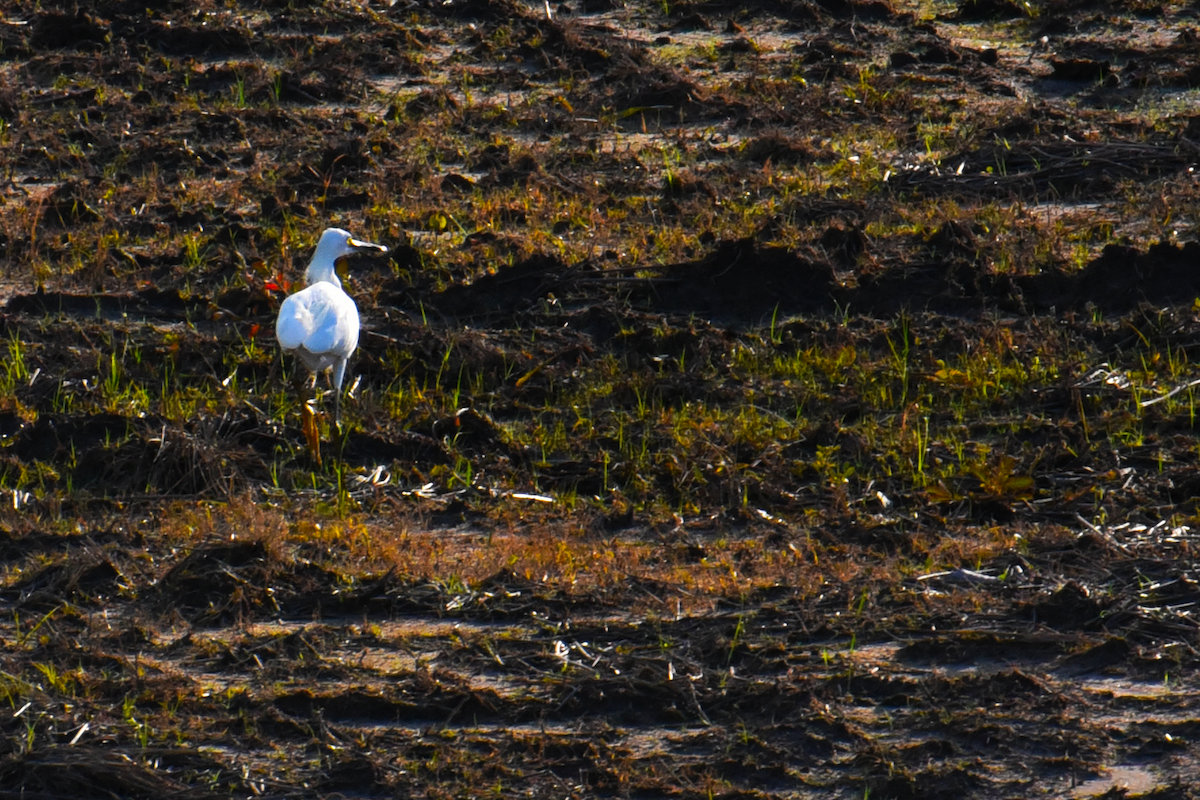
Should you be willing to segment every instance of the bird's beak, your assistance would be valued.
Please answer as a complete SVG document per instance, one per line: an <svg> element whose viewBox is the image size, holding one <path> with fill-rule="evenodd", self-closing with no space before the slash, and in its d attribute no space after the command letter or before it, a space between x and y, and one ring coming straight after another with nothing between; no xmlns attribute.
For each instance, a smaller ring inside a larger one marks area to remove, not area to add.
<svg viewBox="0 0 1200 800"><path fill-rule="evenodd" d="M352 247L358 249L373 250L382 253L388 253L388 247L378 244L350 238L347 243Z"/></svg>

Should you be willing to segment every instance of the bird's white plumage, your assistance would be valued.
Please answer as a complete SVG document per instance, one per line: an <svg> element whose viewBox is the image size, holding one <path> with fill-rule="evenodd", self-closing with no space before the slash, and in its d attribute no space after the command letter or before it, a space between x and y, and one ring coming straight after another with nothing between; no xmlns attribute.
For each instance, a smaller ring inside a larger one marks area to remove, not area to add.
<svg viewBox="0 0 1200 800"><path fill-rule="evenodd" d="M346 230L331 228L323 232L306 273L307 287L287 297L281 306L276 325L277 338L283 350L295 353L310 371L317 373L331 371L330 380L335 392L335 409L339 404L347 361L357 347L360 325L358 310L353 300L342 288L336 273L336 260L361 249L388 252L386 247L354 239Z"/></svg>
<svg viewBox="0 0 1200 800"><path fill-rule="evenodd" d="M339 389L341 385L343 365L357 347L360 324L357 307L352 299L339 287L323 282L314 284L288 297L281 307L277 325L277 337L284 350L294 351L309 370L318 373L334 368L333 383Z"/></svg>

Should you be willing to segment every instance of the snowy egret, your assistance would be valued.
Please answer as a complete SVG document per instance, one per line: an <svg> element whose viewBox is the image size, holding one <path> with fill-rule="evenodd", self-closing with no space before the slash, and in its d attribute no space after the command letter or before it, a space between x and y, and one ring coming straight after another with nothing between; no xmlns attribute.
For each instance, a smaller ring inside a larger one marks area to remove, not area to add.
<svg viewBox="0 0 1200 800"><path fill-rule="evenodd" d="M358 310L354 301L343 289L336 272L336 261L357 251L388 252L388 247L355 239L347 231L337 228L328 228L323 232L305 275L306 288L287 297L281 305L276 326L277 339L285 351L294 352L312 373L327 373L334 392L335 423L340 427L340 397L347 361L357 347L360 326Z"/></svg>

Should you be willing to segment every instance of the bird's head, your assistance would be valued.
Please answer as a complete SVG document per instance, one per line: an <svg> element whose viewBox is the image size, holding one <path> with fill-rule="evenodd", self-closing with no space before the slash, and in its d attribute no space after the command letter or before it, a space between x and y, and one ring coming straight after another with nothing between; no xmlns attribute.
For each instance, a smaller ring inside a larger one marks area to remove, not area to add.
<svg viewBox="0 0 1200 800"><path fill-rule="evenodd" d="M338 260L357 252L371 251L379 253L388 253L388 247L356 239L348 231L338 228L328 228L323 232L306 272L306 283L310 285L319 282L326 282L341 286L336 271L336 264Z"/></svg>

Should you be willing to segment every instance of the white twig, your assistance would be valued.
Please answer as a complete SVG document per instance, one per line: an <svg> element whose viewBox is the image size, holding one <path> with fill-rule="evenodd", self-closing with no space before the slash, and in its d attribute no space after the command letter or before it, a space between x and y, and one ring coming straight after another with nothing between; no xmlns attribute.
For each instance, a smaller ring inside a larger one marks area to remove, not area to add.
<svg viewBox="0 0 1200 800"><path fill-rule="evenodd" d="M1139 407L1144 408L1162 402L1179 393L1187 389L1200 385L1200 379L1196 379L1175 388L1166 394L1148 401L1139 402Z"/></svg>

